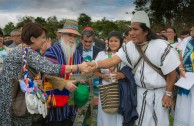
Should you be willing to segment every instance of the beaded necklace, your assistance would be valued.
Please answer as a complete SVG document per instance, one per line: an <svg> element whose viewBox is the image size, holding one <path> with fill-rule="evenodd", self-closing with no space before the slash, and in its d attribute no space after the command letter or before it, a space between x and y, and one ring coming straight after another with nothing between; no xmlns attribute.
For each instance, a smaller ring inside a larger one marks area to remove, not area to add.
<svg viewBox="0 0 194 126"><path fill-rule="evenodd" d="M5 49L2 47L1 46L0 51L3 51Z"/></svg>

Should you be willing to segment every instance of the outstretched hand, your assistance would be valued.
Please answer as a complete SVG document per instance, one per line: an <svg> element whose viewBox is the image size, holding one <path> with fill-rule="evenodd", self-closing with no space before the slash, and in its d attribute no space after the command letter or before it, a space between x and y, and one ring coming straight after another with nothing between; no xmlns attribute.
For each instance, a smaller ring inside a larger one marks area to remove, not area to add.
<svg viewBox="0 0 194 126"><path fill-rule="evenodd" d="M96 64L97 66L97 63L93 62L84 62L81 64L79 64L79 70L83 73L87 73L91 72L97 68Z"/></svg>
<svg viewBox="0 0 194 126"><path fill-rule="evenodd" d="M96 67L97 67L95 62L87 62L87 65L90 66L90 67L92 71L96 69Z"/></svg>
<svg viewBox="0 0 194 126"><path fill-rule="evenodd" d="M91 67L89 66L88 65L86 62L81 63L83 64L79 64L79 66L78 66L80 71L83 73L88 73L92 71Z"/></svg>

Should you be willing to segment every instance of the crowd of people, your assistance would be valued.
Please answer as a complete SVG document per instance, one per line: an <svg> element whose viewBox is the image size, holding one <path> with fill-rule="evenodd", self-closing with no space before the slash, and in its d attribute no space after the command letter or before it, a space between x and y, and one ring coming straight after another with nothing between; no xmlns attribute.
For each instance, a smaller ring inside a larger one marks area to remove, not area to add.
<svg viewBox="0 0 194 126"><path fill-rule="evenodd" d="M81 35L78 31L78 22L76 21L67 19L63 27L58 29L56 33L57 38L55 42L46 38L47 30L41 24L35 23L27 23L21 28L13 30L9 35L11 36L0 34L0 112L0 124L3 126L40 126L44 125L53 126L141 126L170 126L169 115L174 118L173 126L193 126L194 108L194 86L189 90L178 87L176 92L175 83L182 77L187 78L187 72L194 73L194 26L189 30L183 30L178 37L176 30L172 27L168 27L157 33L151 30L150 21L148 15L143 11L137 11L132 17L130 27L126 29L123 33L119 31L110 31L105 40L98 39L94 29L89 26L83 29ZM24 116L15 116L13 113L14 109L13 102L16 102L13 96L14 88L13 84L19 84L26 106L23 110L27 109L28 114ZM31 100L29 96L36 97ZM46 105L46 109L40 105ZM13 80L19 81L17 83Z"/></svg>

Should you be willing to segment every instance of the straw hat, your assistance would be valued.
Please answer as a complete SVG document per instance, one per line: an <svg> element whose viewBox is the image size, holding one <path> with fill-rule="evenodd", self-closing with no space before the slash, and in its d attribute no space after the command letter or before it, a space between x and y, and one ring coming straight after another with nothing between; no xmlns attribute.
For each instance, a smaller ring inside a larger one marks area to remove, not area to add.
<svg viewBox="0 0 194 126"><path fill-rule="evenodd" d="M64 27L63 25L63 29L58 30L58 32L63 33L70 33L75 34L79 36L81 36L79 32L78 31L78 22L74 20L67 19L65 22Z"/></svg>

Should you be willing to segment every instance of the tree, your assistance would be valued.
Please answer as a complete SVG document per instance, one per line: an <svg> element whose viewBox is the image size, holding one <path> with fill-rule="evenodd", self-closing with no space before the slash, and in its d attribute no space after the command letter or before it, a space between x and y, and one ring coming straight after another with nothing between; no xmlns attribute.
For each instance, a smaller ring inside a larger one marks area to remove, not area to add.
<svg viewBox="0 0 194 126"><path fill-rule="evenodd" d="M125 30L129 29L131 23L129 22L131 21L120 20L118 20L114 22L117 26L118 27L118 31L124 32Z"/></svg>
<svg viewBox="0 0 194 126"><path fill-rule="evenodd" d="M5 35L10 35L11 31L15 29L15 27L13 23L14 22L8 22L8 24L6 24L3 30L3 31Z"/></svg>
<svg viewBox="0 0 194 126"><path fill-rule="evenodd" d="M59 22L58 21L56 17L57 16L55 16L47 18L46 22L48 23L45 25L45 26L48 31L47 37L52 38L50 39L55 39L56 38L55 31L57 31Z"/></svg>
<svg viewBox="0 0 194 126"><path fill-rule="evenodd" d="M79 29L80 33L86 26L91 26L92 25L91 18L92 17L90 17L84 13L81 13L79 17L78 18Z"/></svg>
<svg viewBox="0 0 194 126"><path fill-rule="evenodd" d="M0 35L4 35L3 32L3 31L0 27Z"/></svg>
<svg viewBox="0 0 194 126"><path fill-rule="evenodd" d="M59 21L58 26L59 29L62 29L65 23L65 19L63 19Z"/></svg>
<svg viewBox="0 0 194 126"><path fill-rule="evenodd" d="M26 16L24 17L18 20L20 21L16 24L16 28L20 28L24 26L25 24L30 22L34 22L34 17L30 16Z"/></svg>
<svg viewBox="0 0 194 126"><path fill-rule="evenodd" d="M157 29L166 27L171 26L178 30L179 31L183 28L189 28L194 21L194 16L193 18L194 12L194 11L192 11L194 7L194 1L192 0L137 0L133 3L136 5L136 10L144 10L148 12L151 19L152 28L156 30ZM148 9L149 7L150 11L147 11L146 8Z"/></svg>
<svg viewBox="0 0 194 126"><path fill-rule="evenodd" d="M94 28L97 35L101 38L106 38L108 36L109 32L113 31L114 30L118 30L118 26L112 21L107 20L105 17L101 20L97 20L99 21L95 22L92 24L92 28Z"/></svg>
<svg viewBox="0 0 194 126"><path fill-rule="evenodd" d="M47 23L45 19L41 17L37 17L34 21L37 23L39 23L43 25L43 26L47 24L45 23Z"/></svg>

